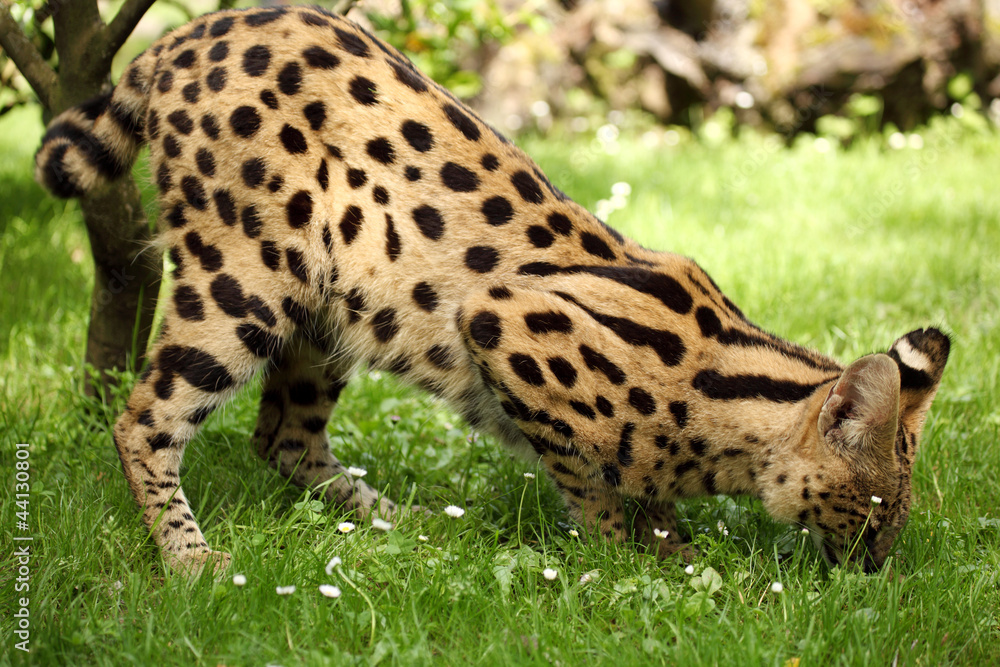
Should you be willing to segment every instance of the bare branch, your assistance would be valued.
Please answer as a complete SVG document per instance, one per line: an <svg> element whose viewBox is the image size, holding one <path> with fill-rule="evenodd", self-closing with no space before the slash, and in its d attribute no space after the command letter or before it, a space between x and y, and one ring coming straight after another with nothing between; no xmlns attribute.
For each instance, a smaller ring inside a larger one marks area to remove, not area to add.
<svg viewBox="0 0 1000 667"><path fill-rule="evenodd" d="M0 4L0 45L31 86L45 108L51 108L57 81L56 73L46 62L24 33L10 12L8 3L4 0Z"/></svg>
<svg viewBox="0 0 1000 667"><path fill-rule="evenodd" d="M105 47L108 53L113 56L120 48L135 28L137 24L155 0L126 0L118 12L108 25L105 35Z"/></svg>

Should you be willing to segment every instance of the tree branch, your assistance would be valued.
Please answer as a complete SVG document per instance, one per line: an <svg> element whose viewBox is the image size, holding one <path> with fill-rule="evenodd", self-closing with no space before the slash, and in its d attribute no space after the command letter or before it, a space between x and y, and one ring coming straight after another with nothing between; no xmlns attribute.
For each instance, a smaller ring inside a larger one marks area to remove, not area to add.
<svg viewBox="0 0 1000 667"><path fill-rule="evenodd" d="M4 0L0 4L0 45L31 86L45 108L51 108L57 81L56 73L45 61L10 13L8 3Z"/></svg>
<svg viewBox="0 0 1000 667"><path fill-rule="evenodd" d="M112 56L118 51L135 28L137 24L155 0L127 0L108 25L105 34L105 47Z"/></svg>

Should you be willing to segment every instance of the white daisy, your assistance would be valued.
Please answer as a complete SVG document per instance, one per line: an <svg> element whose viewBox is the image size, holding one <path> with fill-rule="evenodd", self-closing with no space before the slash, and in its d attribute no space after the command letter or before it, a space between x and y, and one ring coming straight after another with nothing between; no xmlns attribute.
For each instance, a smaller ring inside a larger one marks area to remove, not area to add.
<svg viewBox="0 0 1000 667"><path fill-rule="evenodd" d="M371 522L373 527L379 530L387 531L392 530L393 524L387 521L380 518L373 518Z"/></svg>
<svg viewBox="0 0 1000 667"><path fill-rule="evenodd" d="M245 575L241 574L237 574L232 577L232 582L235 586L242 587L247 583L247 579Z"/></svg>
<svg viewBox="0 0 1000 667"><path fill-rule="evenodd" d="M693 565L688 565L685 569L685 573L689 575L693 575L694 573L694 569Z"/></svg>
<svg viewBox="0 0 1000 667"><path fill-rule="evenodd" d="M550 568L545 568L542 573L545 579L550 580L555 580L558 576L557 570Z"/></svg>
<svg viewBox="0 0 1000 667"><path fill-rule="evenodd" d="M666 539L670 534L668 530L662 530L658 528L654 528L654 536L655 536L661 539Z"/></svg>
<svg viewBox="0 0 1000 667"><path fill-rule="evenodd" d="M425 535L418 535L417 539L422 542L426 542L428 541L428 537Z"/></svg>
<svg viewBox="0 0 1000 667"><path fill-rule="evenodd" d="M328 562L325 568L325 572L328 576L332 575L334 568L339 567L342 563L341 557L335 556Z"/></svg>
<svg viewBox="0 0 1000 667"><path fill-rule="evenodd" d="M771 585L771 592L779 594L783 592L783 583L775 581Z"/></svg>
<svg viewBox="0 0 1000 667"><path fill-rule="evenodd" d="M347 471L351 476L359 478L363 477L367 474L367 470L365 469L353 466L347 467Z"/></svg>
<svg viewBox="0 0 1000 667"><path fill-rule="evenodd" d="M871 501L873 505L880 505L882 502L882 498L878 496L873 496L871 497Z"/></svg>
<svg viewBox="0 0 1000 667"><path fill-rule="evenodd" d="M568 531L570 536L575 537L579 537L579 532L575 529L571 529Z"/></svg>
<svg viewBox="0 0 1000 667"><path fill-rule="evenodd" d="M276 593L279 595L290 595L294 593L296 589L296 585L290 585L288 586L280 586L276 587Z"/></svg>
<svg viewBox="0 0 1000 667"><path fill-rule="evenodd" d="M342 522L337 525L337 530L343 533L349 533L356 528L355 524L348 522Z"/></svg>
<svg viewBox="0 0 1000 667"><path fill-rule="evenodd" d="M337 598L341 596L341 590L337 587L332 585L324 584L319 586L319 590L321 594L327 597L332 598Z"/></svg>
<svg viewBox="0 0 1000 667"><path fill-rule="evenodd" d="M529 472L525 472L523 476L524 476L525 479L532 480L536 478L536 474Z"/></svg>
<svg viewBox="0 0 1000 667"><path fill-rule="evenodd" d="M463 516L465 512L465 510L459 507L452 505L450 505L444 508L444 513L452 518L459 518Z"/></svg>

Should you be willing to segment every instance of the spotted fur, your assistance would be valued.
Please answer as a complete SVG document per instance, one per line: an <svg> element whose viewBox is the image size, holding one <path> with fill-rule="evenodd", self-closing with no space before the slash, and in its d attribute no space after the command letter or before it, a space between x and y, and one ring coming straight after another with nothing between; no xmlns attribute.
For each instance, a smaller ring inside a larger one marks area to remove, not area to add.
<svg viewBox="0 0 1000 667"><path fill-rule="evenodd" d="M316 8L296 7L221 12L202 17L159 40L128 67L114 92L55 118L37 155L37 179L59 197L81 196L126 173L140 146L147 143L161 210L159 241L175 267L164 330L113 434L126 476L150 530L171 564L186 571L225 564L229 556L209 550L180 488L179 469L184 448L208 415L264 369L266 376L254 441L261 457L298 484L315 487L360 515L393 516L396 506L346 470L331 452L325 426L340 392L359 365L384 369L449 400L472 424L544 463L580 525L620 542L630 536L622 501L630 498L640 506L634 536L664 556L684 547L674 519L675 500L715 493L757 496L774 518L810 527L832 563L850 554L870 568L881 566L910 508L910 475L923 423L948 356L949 339L936 329L913 330L883 354L867 356L847 367L754 326L697 264L683 256L649 251L609 228L554 187L531 160L393 49L349 21Z"/></svg>

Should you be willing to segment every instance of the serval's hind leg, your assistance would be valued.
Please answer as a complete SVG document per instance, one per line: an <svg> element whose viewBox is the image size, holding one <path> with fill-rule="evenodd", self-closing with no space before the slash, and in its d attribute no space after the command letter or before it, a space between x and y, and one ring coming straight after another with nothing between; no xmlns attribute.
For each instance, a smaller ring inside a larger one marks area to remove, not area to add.
<svg viewBox="0 0 1000 667"><path fill-rule="evenodd" d="M355 512L363 518L373 514L386 518L392 517L396 510L396 504L380 495L378 491L348 471L331 452L326 426L340 393L347 384L353 369L353 362L333 360L303 336L288 345L266 378L254 438L258 454L283 475L299 486L321 489L325 497Z"/></svg>

